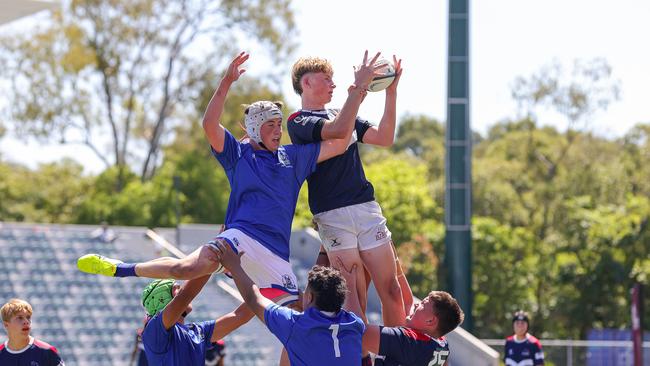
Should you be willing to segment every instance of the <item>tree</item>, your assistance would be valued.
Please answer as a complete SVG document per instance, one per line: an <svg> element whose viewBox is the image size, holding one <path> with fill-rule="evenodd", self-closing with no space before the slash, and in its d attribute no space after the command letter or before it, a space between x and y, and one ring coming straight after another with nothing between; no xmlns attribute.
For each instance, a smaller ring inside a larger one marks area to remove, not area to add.
<svg viewBox="0 0 650 366"><path fill-rule="evenodd" d="M0 212L0 221L22 221L52 223L60 223L73 222L76 217L78 209L87 198L87 195L92 179L82 176L83 167L70 159L65 159L60 162L44 164L34 171L18 165L0 163Z"/></svg>
<svg viewBox="0 0 650 366"><path fill-rule="evenodd" d="M576 337L585 337L588 330L594 327L617 328L624 324L628 324L630 304L629 289L637 282L648 284L650 273L650 205L649 198L629 195L623 205L607 205L597 204L588 197L577 197L567 202L569 213L565 226L561 230L564 235L559 245L561 249L556 258L560 271L556 282L562 294L558 298L558 303L551 315L552 319L566 324L567 336Z"/></svg>
<svg viewBox="0 0 650 366"><path fill-rule="evenodd" d="M0 75L12 83L7 93L10 116L17 131L24 136L34 136L42 140L81 144L87 147L108 166L118 167L118 190L124 187L127 165L140 165L139 174L142 181L150 179L161 161L161 145L169 141L173 126L183 122L185 112L192 107L210 72L224 65L241 39L247 38L257 42L273 62L281 64L293 46L288 36L294 25L288 0L229 1L185 0L85 1L74 0L65 3L65 12L54 14L50 20L24 35L10 35L0 40L0 49L5 61Z"/></svg>
<svg viewBox="0 0 650 366"><path fill-rule="evenodd" d="M216 73L211 73L202 91L193 111L189 111L185 122L174 128L174 140L170 143L163 145L164 159L155 176L146 182L142 182L132 173L126 174L124 189L116 194L113 187L116 179L116 169L109 169L96 178L94 187L90 191L91 198L84 205L79 212L79 221L85 223L96 223L104 220L114 224L157 226L173 226L177 224L175 208L176 204L176 192L173 183L174 176L180 178L179 196L181 223L223 223L230 193L230 187L224 171L212 155L199 118L212 95L218 82ZM238 122L243 119L243 104L259 100L282 100L281 96L264 85L261 81L247 77L241 80L231 91L222 116L222 123L238 138L245 135Z"/></svg>
<svg viewBox="0 0 650 366"><path fill-rule="evenodd" d="M627 188L632 193L636 195L641 195L650 196L650 168L648 161L650 161L650 122L643 124L638 124L629 131L621 140L618 147L624 152L623 157L619 162L622 161L625 175L630 177L630 182Z"/></svg>
<svg viewBox="0 0 650 366"><path fill-rule="evenodd" d="M518 309L534 309L536 305L532 284L535 280L535 268L539 258L536 249L539 245L530 231L523 227L513 228L492 218L476 217L473 220L473 264L472 284L474 295L473 312L479 337L488 338L501 337L505 334L504 329L509 323L511 314Z"/></svg>
<svg viewBox="0 0 650 366"><path fill-rule="evenodd" d="M431 232L433 223L442 221L443 209L435 203L430 185L427 179L426 166L416 159L403 154L395 155L382 150L378 150L366 160L371 162L364 167L368 179L374 186L376 199L382 208L383 213L387 220L387 224L392 233L393 240L397 246L414 238L415 234Z"/></svg>

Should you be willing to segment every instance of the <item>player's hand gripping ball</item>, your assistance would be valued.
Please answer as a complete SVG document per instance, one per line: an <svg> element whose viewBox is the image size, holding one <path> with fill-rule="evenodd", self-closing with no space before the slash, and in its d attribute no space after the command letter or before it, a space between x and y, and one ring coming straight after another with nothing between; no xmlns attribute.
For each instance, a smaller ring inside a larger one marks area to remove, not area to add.
<svg viewBox="0 0 650 366"><path fill-rule="evenodd" d="M376 92L384 90L389 86L390 86L395 79L396 75L394 65L390 62L384 58L380 58L376 61L375 65L379 66L382 65L383 67L377 70L381 75L375 77L372 82L368 86L368 91L372 92Z"/></svg>

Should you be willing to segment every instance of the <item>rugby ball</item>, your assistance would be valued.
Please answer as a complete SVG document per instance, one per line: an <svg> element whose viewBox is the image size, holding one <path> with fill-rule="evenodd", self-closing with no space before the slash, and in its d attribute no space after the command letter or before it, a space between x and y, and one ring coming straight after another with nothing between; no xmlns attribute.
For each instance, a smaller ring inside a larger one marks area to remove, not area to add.
<svg viewBox="0 0 650 366"><path fill-rule="evenodd" d="M394 65L384 58L381 58L376 61L375 65L380 65L384 66L377 70L381 75L375 77L371 83L368 86L367 90L371 92L376 92L381 91L385 89L392 84L396 76Z"/></svg>

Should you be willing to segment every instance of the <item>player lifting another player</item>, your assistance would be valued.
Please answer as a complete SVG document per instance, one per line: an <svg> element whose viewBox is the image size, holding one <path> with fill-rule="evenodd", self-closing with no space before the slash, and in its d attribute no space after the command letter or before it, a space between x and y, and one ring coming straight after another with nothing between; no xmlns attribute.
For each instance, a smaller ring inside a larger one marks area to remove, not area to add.
<svg viewBox="0 0 650 366"><path fill-rule="evenodd" d="M242 52L233 60L208 106L203 121L203 127L214 155L225 171L232 189L226 214L226 230L217 236L213 244L204 245L185 258L161 258L141 263L126 263L94 254L85 255L78 260L79 270L89 273L120 277L136 276L154 278L194 279L213 272L220 266L219 259L209 247L219 242L226 243L234 250L247 253L241 259L243 268L259 288L263 295L281 305L291 304L298 299L297 281L289 263L289 239L293 217L300 187L304 181L316 168L316 164L343 153L347 147L350 136L304 145L279 145L282 134L282 113L278 104L264 101L254 103L245 110L245 125L249 140L244 142L237 141L223 126L220 121L229 87L246 71L241 67L250 56ZM355 69L355 83L348 88L348 97L340 113L340 119L354 119L365 96L367 86L376 74L375 62L379 54L370 60L366 51L361 66ZM218 330L224 334L249 320L252 314L249 310L248 315L233 315L225 330Z"/></svg>
<svg viewBox="0 0 650 366"><path fill-rule="evenodd" d="M301 58L294 65L292 71L292 82L294 90L301 98L302 108L288 117L287 128L293 144L306 144L351 136L349 148L341 155L319 164L313 174L308 177L309 203L323 246L327 252L331 263L335 264L333 256L340 257L348 268L355 265L368 270L378 292L382 305L383 322L387 325L402 325L405 318L405 308L399 282L396 276L397 271L390 233L380 207L375 200L373 186L366 178L360 158L357 142L385 147L393 144L395 132L397 89L402 72L401 61L393 55L393 60L396 76L392 84L386 88L383 117L376 126L356 115L351 119L341 111L325 107L331 100L335 87L332 66L327 60L315 57ZM365 319L366 287L359 285L357 290L362 310L361 316ZM357 280L359 284L366 282L364 271L360 269Z"/></svg>

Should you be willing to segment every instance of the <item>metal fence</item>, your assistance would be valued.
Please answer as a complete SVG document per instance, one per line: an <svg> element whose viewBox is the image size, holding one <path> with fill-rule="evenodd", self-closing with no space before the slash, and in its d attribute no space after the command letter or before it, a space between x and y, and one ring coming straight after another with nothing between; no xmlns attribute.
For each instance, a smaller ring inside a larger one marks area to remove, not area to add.
<svg viewBox="0 0 650 366"><path fill-rule="evenodd" d="M594 340L590 341L580 340L547 340L540 340L542 345L545 357L545 365L550 366L631 366L633 365L632 341L614 341ZM505 339L483 339L483 341L503 355L505 343ZM650 342L643 342L643 366L650 366Z"/></svg>

